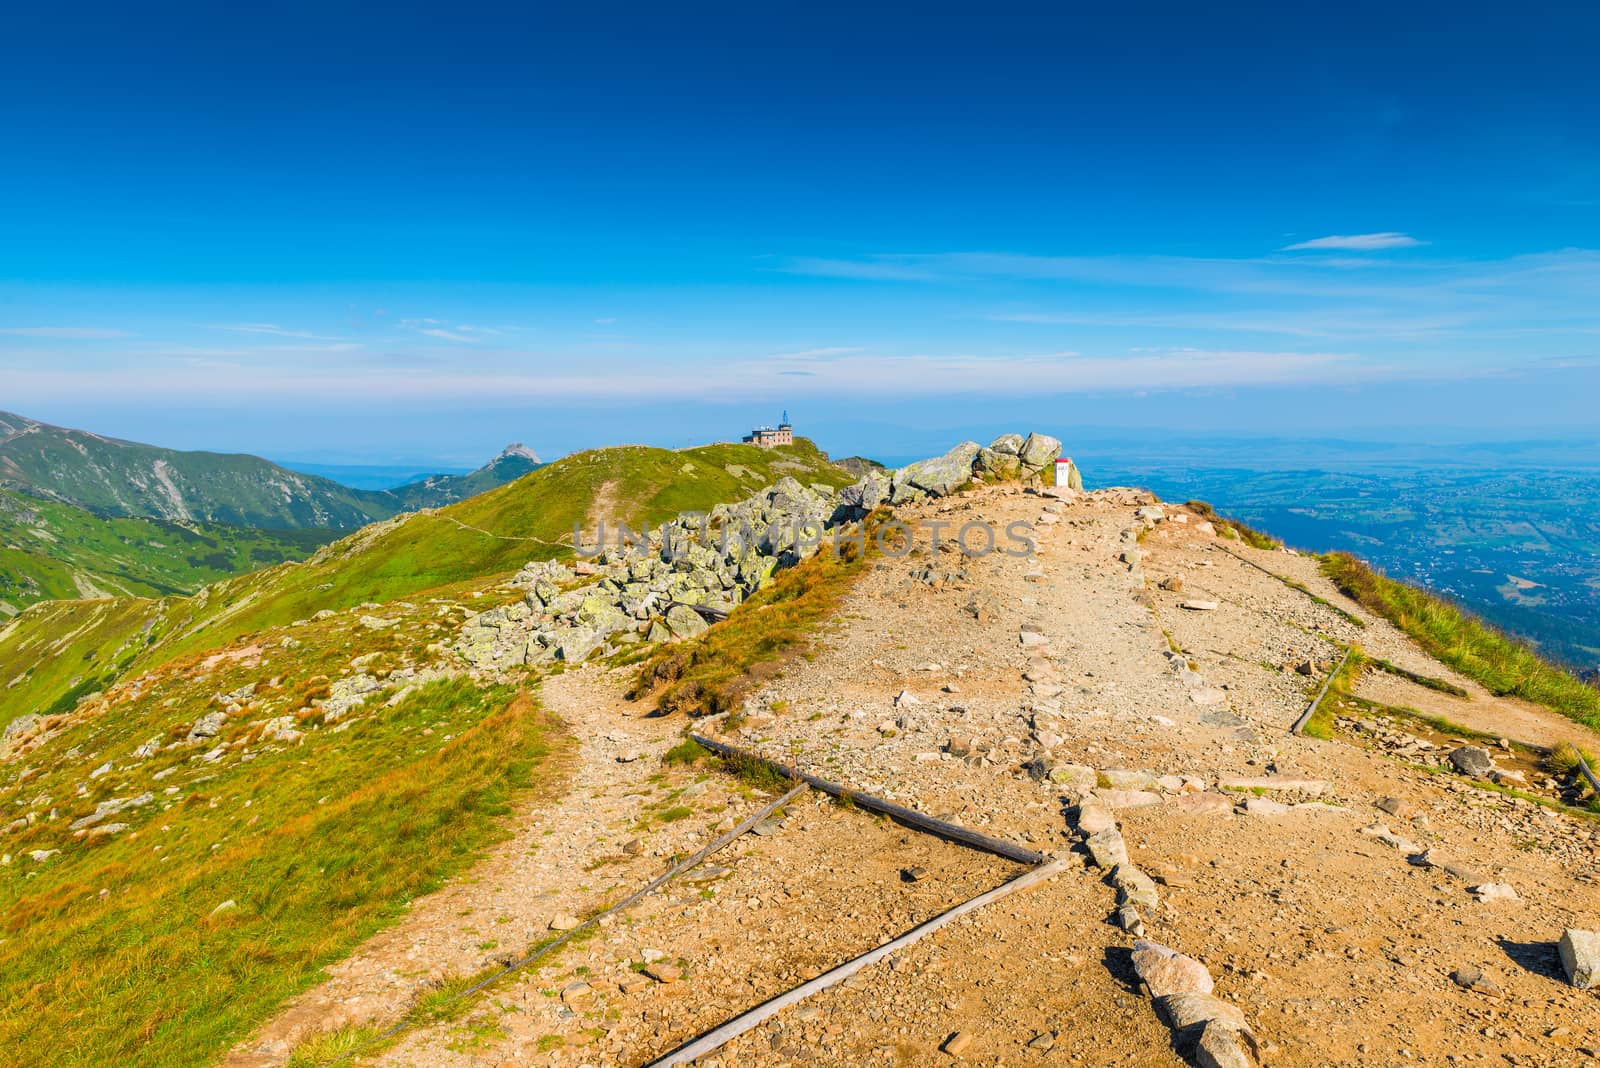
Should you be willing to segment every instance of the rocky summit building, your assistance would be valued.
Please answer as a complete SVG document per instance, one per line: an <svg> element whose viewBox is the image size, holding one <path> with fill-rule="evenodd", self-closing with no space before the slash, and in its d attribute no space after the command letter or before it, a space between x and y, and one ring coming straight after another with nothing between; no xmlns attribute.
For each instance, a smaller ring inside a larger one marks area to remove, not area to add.
<svg viewBox="0 0 1600 1068"><path fill-rule="evenodd" d="M741 440L745 442L766 448L793 444L793 427L785 410L782 419L777 427L761 426L754 429Z"/></svg>

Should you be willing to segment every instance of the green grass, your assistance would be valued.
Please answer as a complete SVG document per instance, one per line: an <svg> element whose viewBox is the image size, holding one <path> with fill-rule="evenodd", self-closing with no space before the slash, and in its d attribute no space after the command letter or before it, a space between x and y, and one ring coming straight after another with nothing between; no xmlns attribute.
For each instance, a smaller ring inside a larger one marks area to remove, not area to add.
<svg viewBox="0 0 1600 1068"><path fill-rule="evenodd" d="M297 1045L287 1061L286 1068L319 1068L341 1058L348 1059L355 1051L374 1048L381 1033L374 1027L345 1027L336 1030L320 1032L308 1037Z"/></svg>
<svg viewBox="0 0 1600 1068"><path fill-rule="evenodd" d="M686 739L665 752L662 757L662 763L669 765L692 766L709 758L713 755L711 751L692 739Z"/></svg>
<svg viewBox="0 0 1600 1068"><path fill-rule="evenodd" d="M41 821L4 843L17 858L0 876L0 1063L46 1063L71 1068L112 1064L156 1068L210 1063L369 935L404 915L410 901L436 888L500 836L514 795L558 782L565 737L528 696L458 680L431 683L390 708L377 701L349 731L311 730L299 746L264 746L242 721L238 738L257 757L204 764L185 748L124 767L128 750L149 736L175 737L161 687L108 714L74 725L32 760L43 771L22 780L13 765L0 787L4 812L22 811L47 795L62 818ZM107 797L123 797L155 791L157 802L114 817L132 826L101 845L72 838L65 825ZM118 766L76 797L75 786L103 758ZM235 676L201 676L185 683L198 692L238 684ZM25 858L28 850L63 850L41 865ZM213 914L228 899L237 907Z"/></svg>
<svg viewBox="0 0 1600 1068"><path fill-rule="evenodd" d="M1580 756L1590 769L1600 775L1600 765L1593 752L1574 745L1568 742L1560 742L1545 757L1546 768L1556 774L1569 776L1578 774Z"/></svg>
<svg viewBox="0 0 1600 1068"><path fill-rule="evenodd" d="M738 754L720 756L720 763L724 771L735 776L750 787L770 793L785 793L796 785L795 781L782 774L767 762Z"/></svg>
<svg viewBox="0 0 1600 1068"><path fill-rule="evenodd" d="M1386 618L1444 664L1477 681L1493 694L1517 697L1540 704L1579 723L1600 729L1600 691L1540 658L1536 652L1451 603L1421 589L1387 578L1350 554L1336 553L1323 557L1323 570L1346 594L1371 611Z"/></svg>
<svg viewBox="0 0 1600 1068"><path fill-rule="evenodd" d="M100 688L123 672L149 644L147 625L160 625L160 616L152 611L153 602L131 599L87 601L51 601L38 604L0 630L0 728L24 713L58 711L70 708L78 696Z"/></svg>
<svg viewBox="0 0 1600 1068"><path fill-rule="evenodd" d="M1349 655L1335 670L1328 684L1328 690L1321 703L1303 728L1303 733L1308 736L1325 740L1333 738L1336 718L1344 709L1344 701L1352 695L1354 687L1365 667L1366 659L1359 646L1351 646ZM1315 684L1312 696L1321 689L1321 682Z"/></svg>

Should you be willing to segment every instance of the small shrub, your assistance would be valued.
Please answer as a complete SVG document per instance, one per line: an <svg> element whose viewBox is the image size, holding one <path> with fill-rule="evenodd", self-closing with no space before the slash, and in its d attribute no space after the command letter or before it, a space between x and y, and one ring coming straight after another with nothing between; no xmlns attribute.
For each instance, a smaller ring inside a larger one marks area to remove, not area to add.
<svg viewBox="0 0 1600 1068"><path fill-rule="evenodd" d="M683 741L665 752L662 757L662 763L669 765L680 765L691 766L704 760L712 755L710 751L691 738Z"/></svg>

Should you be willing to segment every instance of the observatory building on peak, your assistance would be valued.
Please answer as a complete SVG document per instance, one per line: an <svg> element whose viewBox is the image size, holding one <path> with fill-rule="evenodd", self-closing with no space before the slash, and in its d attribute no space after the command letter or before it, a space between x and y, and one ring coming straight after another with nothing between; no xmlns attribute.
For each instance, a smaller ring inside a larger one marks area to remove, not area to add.
<svg viewBox="0 0 1600 1068"><path fill-rule="evenodd" d="M766 426L757 427L741 440L745 443L753 444L763 448L793 445L793 427L785 409L780 423L776 427Z"/></svg>

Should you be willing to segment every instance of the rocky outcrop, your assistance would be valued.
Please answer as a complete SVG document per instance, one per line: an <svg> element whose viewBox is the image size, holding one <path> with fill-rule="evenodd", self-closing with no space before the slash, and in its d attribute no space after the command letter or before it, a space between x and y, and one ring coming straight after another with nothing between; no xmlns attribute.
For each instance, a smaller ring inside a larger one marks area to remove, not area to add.
<svg viewBox="0 0 1600 1068"><path fill-rule="evenodd" d="M975 481L1038 480L1060 453L1060 441L1042 434L1007 434L985 447L966 441L944 454L893 471L870 468L854 483L839 490L822 483L803 484L790 476L737 503L718 505L708 513L686 513L655 530L610 533L619 542L594 544L576 566L549 560L529 564L512 580L527 591L523 601L468 617L454 649L470 666L488 668L549 660L576 661L638 641L680 640L699 634L769 582L779 569L792 565L825 543L838 528L860 520L878 507L946 496Z"/></svg>
<svg viewBox="0 0 1600 1068"><path fill-rule="evenodd" d="M888 488L887 501L894 504L947 495L974 481L990 482L1016 480L1038 481L1060 454L1061 442L1050 436L1034 433L1025 438L1016 434L1004 434L985 447L971 441L961 443L942 456L920 461L883 476ZM857 489L859 482L846 491Z"/></svg>

